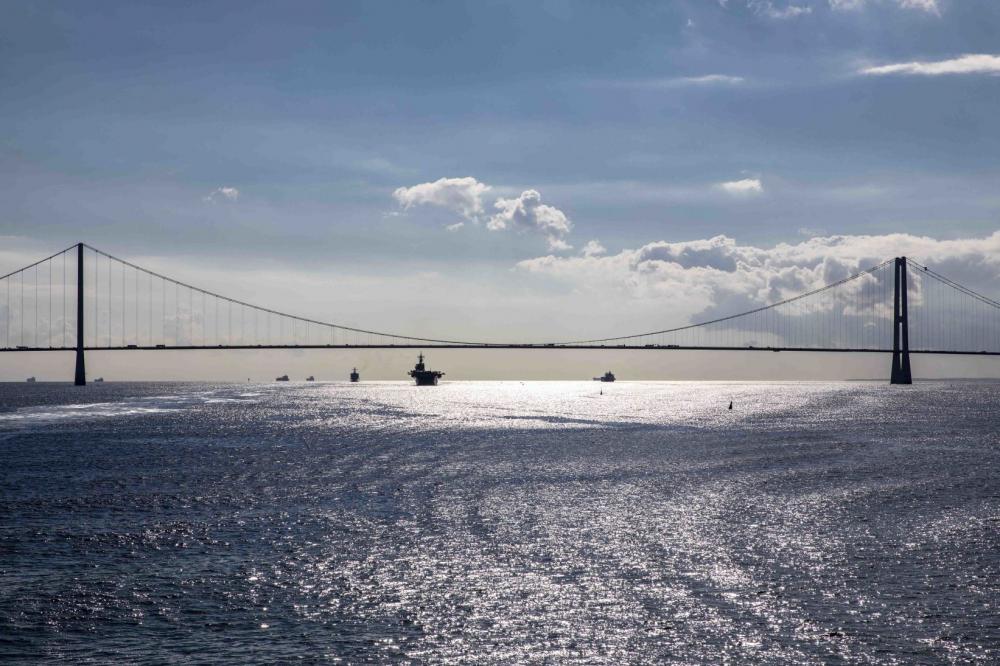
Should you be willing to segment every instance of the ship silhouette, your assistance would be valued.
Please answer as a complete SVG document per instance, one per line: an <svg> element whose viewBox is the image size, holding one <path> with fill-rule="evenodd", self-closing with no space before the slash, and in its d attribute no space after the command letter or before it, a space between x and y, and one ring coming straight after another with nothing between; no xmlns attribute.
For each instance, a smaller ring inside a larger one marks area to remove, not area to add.
<svg viewBox="0 0 1000 666"><path fill-rule="evenodd" d="M603 376L599 377L593 377L594 381L607 382L614 382L616 379L614 374L609 370Z"/></svg>
<svg viewBox="0 0 1000 666"><path fill-rule="evenodd" d="M437 385L439 380L445 373L440 371L432 370L427 370L425 367L423 353L419 355L418 361L413 370L409 371L408 375L414 378L416 385L421 386L430 386Z"/></svg>
<svg viewBox="0 0 1000 666"><path fill-rule="evenodd" d="M360 378L360 374L358 372L355 366L350 374L350 382L355 383L359 382Z"/></svg>

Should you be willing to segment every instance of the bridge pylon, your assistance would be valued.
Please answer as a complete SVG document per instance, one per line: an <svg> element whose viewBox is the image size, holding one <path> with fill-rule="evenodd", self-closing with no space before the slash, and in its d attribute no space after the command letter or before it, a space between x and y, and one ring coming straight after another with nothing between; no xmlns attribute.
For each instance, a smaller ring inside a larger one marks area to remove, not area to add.
<svg viewBox="0 0 1000 666"><path fill-rule="evenodd" d="M907 261L905 257L896 257L895 261L894 280L893 344L893 356L892 360L890 384L912 384L912 379L910 365L908 329L907 294Z"/></svg>
<svg viewBox="0 0 1000 666"><path fill-rule="evenodd" d="M77 324L76 359L74 385L79 386L86 386L86 378L84 348L84 244L80 242L77 246Z"/></svg>

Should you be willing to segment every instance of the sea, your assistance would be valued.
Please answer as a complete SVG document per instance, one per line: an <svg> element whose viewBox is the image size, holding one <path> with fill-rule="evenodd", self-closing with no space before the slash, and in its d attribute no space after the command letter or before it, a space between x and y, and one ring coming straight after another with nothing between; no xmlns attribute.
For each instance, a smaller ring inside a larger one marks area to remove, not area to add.
<svg viewBox="0 0 1000 666"><path fill-rule="evenodd" d="M1000 382L926 381L903 387L881 383L555 382L445 382L434 388L393 382L230 384L180 383L0 384L0 663L120 663L739 664L992 664L1000 662Z"/></svg>

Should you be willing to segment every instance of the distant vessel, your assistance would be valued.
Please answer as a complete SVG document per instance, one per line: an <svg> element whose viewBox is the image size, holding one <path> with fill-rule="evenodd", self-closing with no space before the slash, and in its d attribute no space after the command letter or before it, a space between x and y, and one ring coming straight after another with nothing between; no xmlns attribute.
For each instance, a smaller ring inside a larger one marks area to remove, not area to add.
<svg viewBox="0 0 1000 666"><path fill-rule="evenodd" d="M413 370L409 371L408 375L414 378L417 386L430 386L437 385L439 380L445 373L440 371L428 370L425 367L423 354L421 353L418 361Z"/></svg>
<svg viewBox="0 0 1000 666"><path fill-rule="evenodd" d="M603 376L594 378L593 377L594 381L607 382L614 382L616 379L614 374L609 370Z"/></svg>
<svg viewBox="0 0 1000 666"><path fill-rule="evenodd" d="M277 377L275 381L280 381L285 382L289 381L289 379L288 374Z"/></svg>
<svg viewBox="0 0 1000 666"><path fill-rule="evenodd" d="M307 383L308 382L310 382L315 381L315 380L314 376L311 375L306 378Z"/></svg>
<svg viewBox="0 0 1000 666"><path fill-rule="evenodd" d="M104 382L104 378L103 377L99 377L95 379L92 381L95 383L102 383Z"/></svg>
<svg viewBox="0 0 1000 666"><path fill-rule="evenodd" d="M36 378L33 376L26 378L26 382L30 383L34 383L36 382Z"/></svg>
<svg viewBox="0 0 1000 666"><path fill-rule="evenodd" d="M360 378L360 374L358 372L356 367L355 366L350 374L350 381L354 383L355 383L359 382Z"/></svg>

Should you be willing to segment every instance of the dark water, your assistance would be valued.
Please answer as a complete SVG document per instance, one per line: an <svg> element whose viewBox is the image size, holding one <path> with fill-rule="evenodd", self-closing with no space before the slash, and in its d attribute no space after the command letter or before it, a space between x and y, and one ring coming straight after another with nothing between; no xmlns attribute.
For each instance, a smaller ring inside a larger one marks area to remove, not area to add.
<svg viewBox="0 0 1000 666"><path fill-rule="evenodd" d="M1000 655L1000 383L928 383L890 389L882 384L516 383L454 383L419 389L403 384L173 385L0 385L0 661L259 662L646 663L997 663Z"/></svg>

